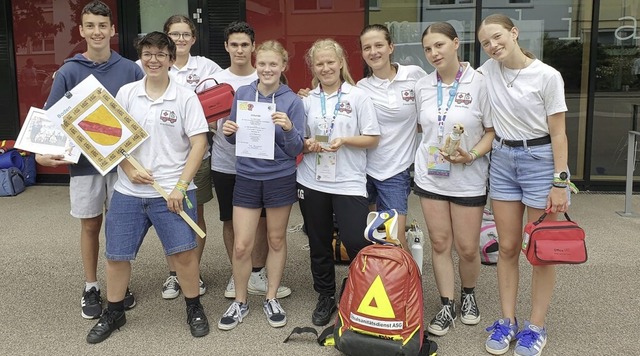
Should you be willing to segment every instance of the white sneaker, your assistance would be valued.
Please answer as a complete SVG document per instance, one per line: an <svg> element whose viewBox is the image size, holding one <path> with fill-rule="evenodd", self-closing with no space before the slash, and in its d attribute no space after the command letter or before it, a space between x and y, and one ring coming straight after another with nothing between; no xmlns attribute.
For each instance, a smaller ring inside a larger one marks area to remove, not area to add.
<svg viewBox="0 0 640 356"><path fill-rule="evenodd" d="M207 290L207 288L205 284L202 279L203 278L199 278L199 295L201 296L205 294Z"/></svg>
<svg viewBox="0 0 640 356"><path fill-rule="evenodd" d="M229 279L229 280L224 293L225 298L234 299L235 299L236 294L235 291L235 286L233 278L233 276L232 275Z"/></svg>
<svg viewBox="0 0 640 356"><path fill-rule="evenodd" d="M180 287L178 281L177 276L169 275L169 276L166 280L163 285L162 292L162 298L165 299L173 299L179 296L180 292Z"/></svg>
<svg viewBox="0 0 640 356"><path fill-rule="evenodd" d="M266 269L262 268L259 272L252 272L249 279L248 284L248 293L254 295L259 295L263 296L267 294L268 280L266 274ZM276 294L276 298L285 298L291 294L291 289L283 285L279 286Z"/></svg>

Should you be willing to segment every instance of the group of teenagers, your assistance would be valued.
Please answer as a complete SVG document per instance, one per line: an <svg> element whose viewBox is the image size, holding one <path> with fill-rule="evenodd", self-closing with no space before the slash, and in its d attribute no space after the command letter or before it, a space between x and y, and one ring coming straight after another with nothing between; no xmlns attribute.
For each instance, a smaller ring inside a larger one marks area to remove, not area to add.
<svg viewBox="0 0 640 356"><path fill-rule="evenodd" d="M163 32L150 32L137 41L138 63L123 58L109 48L109 39L116 33L108 6L97 0L84 7L79 31L87 43L87 51L67 60L57 73L45 109L92 73L150 135L132 154L146 170L138 170L125 159L114 172L101 176L84 157L76 165L69 165L71 214L81 220L81 248L85 279L82 301L82 317L99 320L86 336L89 343L100 343L126 323L126 310L135 307L135 298L128 288L133 261L149 228L153 225L167 256L169 275L162 288L162 298L173 299L183 292L191 335L199 337L209 334L209 323L199 297L207 291L199 271L204 242L177 213L184 211L206 232L203 205L217 195L224 243L233 271L223 295L233 300L218 322L219 330L233 330L249 313L248 294L264 295L263 310L269 325L282 328L288 320L280 299L292 294L281 282L287 255L286 233L292 205L299 202L310 247L310 268L318 298L311 322L319 326L329 323L336 308L336 281L332 241L335 220L348 255L353 257L370 242L362 238L369 210L398 210L400 227L405 225L411 188L419 197L431 244L433 271L442 306L427 326L430 333L441 336L447 334L459 314L462 324L477 325L481 318L474 291L480 271L479 238L483 211L489 195L500 239L497 273L502 316L487 328L486 350L492 354L504 354L516 340L515 355L539 355L547 341L545 321L555 282L554 266L533 266L531 315L521 324L516 314L523 221L537 220L544 211L550 211L549 220L569 208L564 88L561 74L518 46L518 29L506 15L496 14L484 18L477 30L478 40L489 59L477 70L458 58L460 40L453 26L445 22L431 23L421 36L424 55L435 70L429 74L419 67L392 62L394 46L388 29L382 25L367 25L358 39L369 74L357 83L351 77L344 48L331 38L314 41L305 58L313 77L311 88L294 91L286 85L287 52L279 42L271 40L256 45L254 30L246 22L232 22L223 33L231 64L225 71L208 58L189 55L197 33L191 19L177 14L166 21ZM235 156L236 133L243 129L236 121L238 107L255 101L275 105L271 118L275 127L274 159ZM236 91L230 117L208 124L194 90L203 90L217 83L230 83ZM101 226L105 207L107 305L104 311L96 274ZM446 153L441 151L454 126L463 129L456 151ZM459 256L460 302L456 305L453 247ZM66 165L61 156L37 155L38 163L48 166ZM151 186L156 181L168 194L167 201ZM403 248L409 248L402 228L397 235ZM211 149L206 134L213 132Z"/></svg>

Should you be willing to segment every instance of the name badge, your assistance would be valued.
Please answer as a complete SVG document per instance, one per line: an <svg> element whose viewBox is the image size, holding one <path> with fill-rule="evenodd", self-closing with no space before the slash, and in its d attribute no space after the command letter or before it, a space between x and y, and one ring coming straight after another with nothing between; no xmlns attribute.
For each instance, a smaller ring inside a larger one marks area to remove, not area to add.
<svg viewBox="0 0 640 356"><path fill-rule="evenodd" d="M321 147L326 149L327 148L329 147L329 136L327 135L315 135L315 141L320 144Z"/></svg>
<svg viewBox="0 0 640 356"><path fill-rule="evenodd" d="M316 154L316 181L332 182L336 182L337 152L321 152Z"/></svg>
<svg viewBox="0 0 640 356"><path fill-rule="evenodd" d="M447 177L450 175L451 163L444 158L441 154L438 146L432 144L428 146L427 174L432 176Z"/></svg>

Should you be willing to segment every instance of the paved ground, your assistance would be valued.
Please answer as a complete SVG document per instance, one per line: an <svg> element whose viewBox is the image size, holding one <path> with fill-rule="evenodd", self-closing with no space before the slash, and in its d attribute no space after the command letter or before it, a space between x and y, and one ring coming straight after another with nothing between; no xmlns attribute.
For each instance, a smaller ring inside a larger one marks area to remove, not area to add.
<svg viewBox="0 0 640 356"><path fill-rule="evenodd" d="M319 347L310 336L299 336L286 345L282 342L294 326L311 326L310 315L317 299L311 285L306 238L300 231L288 235L289 256L283 283L293 289L293 295L281 301L288 314L288 325L278 330L269 327L262 312L260 297L250 297L251 312L243 324L230 332L221 332L214 327L228 305L223 293L230 270L220 235L221 228L215 201L206 204L206 216L210 233L202 268L209 290L202 300L211 321L212 331L206 338L194 339L189 334L182 298L166 302L160 297L160 289L166 275L166 268L160 245L154 232L149 234L134 265L131 286L139 305L127 314L128 324L100 345L87 345L85 335L95 322L82 319L79 311L82 274L79 253L79 223L69 215L68 188L63 186L34 186L15 198L0 198L0 222L4 228L0 236L0 270L2 277L0 288L0 355L78 355L99 354L122 355L240 354L245 355L339 355L335 349ZM636 322L640 319L639 294L640 219L619 217L615 212L624 208L624 195L579 194L573 197L571 216L582 224L588 234L589 261L584 265L558 267L557 288L548 318L549 341L544 355L633 355L639 353L637 345L638 334ZM439 355L485 355L483 344L486 334L483 329L497 317L499 312L495 268L483 265L477 292L483 320L478 326L470 327L458 323L448 335L436 339L440 347ZM437 294L434 285L429 256L425 256L425 318L427 322L437 311ZM521 285L518 316L526 319L530 302L530 268L523 259L521 263ZM424 226L417 198L411 196L409 220L416 218ZM301 223L302 219L296 205L290 220L291 226ZM100 280L104 288L104 262L101 258L99 268ZM634 211L640 212L639 196L634 196ZM339 267L339 276L346 275L346 267Z"/></svg>

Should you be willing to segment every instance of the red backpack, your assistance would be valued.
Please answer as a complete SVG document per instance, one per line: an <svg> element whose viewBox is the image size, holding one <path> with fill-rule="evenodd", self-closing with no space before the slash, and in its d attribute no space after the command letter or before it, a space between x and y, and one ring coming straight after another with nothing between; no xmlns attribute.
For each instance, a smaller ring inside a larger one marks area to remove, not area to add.
<svg viewBox="0 0 640 356"><path fill-rule="evenodd" d="M348 355L356 356L387 355L419 355L423 344L423 299L422 282L419 270L411 255L400 247L374 244L362 249L350 265L349 272L340 300L336 322L333 332L336 348Z"/></svg>

